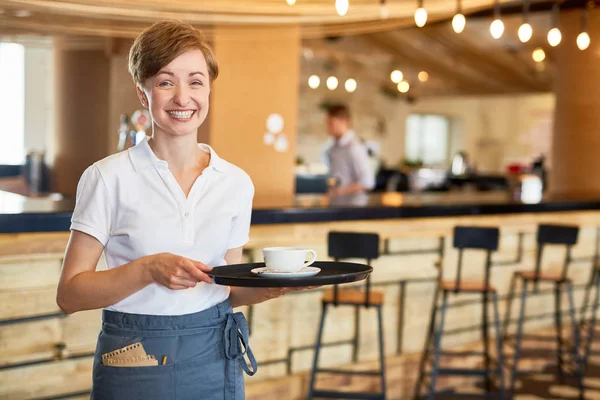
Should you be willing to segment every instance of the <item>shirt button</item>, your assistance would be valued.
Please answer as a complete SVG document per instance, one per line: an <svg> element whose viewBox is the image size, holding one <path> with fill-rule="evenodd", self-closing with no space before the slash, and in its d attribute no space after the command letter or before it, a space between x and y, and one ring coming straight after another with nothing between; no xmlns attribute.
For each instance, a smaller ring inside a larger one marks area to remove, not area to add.
<svg viewBox="0 0 600 400"><path fill-rule="evenodd" d="M188 217L189 216L189 212L185 212L184 216L185 214L185 217Z"/></svg>

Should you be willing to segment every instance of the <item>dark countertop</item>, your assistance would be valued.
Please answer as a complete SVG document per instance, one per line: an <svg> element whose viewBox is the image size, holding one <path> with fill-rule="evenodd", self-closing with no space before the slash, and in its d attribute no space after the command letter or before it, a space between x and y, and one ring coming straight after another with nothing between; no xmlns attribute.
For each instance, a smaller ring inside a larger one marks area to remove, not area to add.
<svg viewBox="0 0 600 400"><path fill-rule="evenodd" d="M252 221L252 225L267 224L323 222L332 221L442 217L523 213L533 213L600 209L600 198L545 198L540 201L529 203L511 200L507 192L450 192L448 193L381 193L341 200L335 204L323 195L297 195L293 202L282 202L275 199L255 199ZM64 199L59 195L49 195L36 198L0 191L0 233L68 231L70 224L70 220L74 204L74 199Z"/></svg>

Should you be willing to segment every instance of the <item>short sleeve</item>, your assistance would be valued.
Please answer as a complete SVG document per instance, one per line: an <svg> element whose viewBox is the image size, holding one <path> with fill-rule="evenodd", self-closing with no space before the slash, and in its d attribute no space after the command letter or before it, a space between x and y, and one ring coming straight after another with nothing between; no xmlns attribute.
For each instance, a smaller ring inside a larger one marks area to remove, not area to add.
<svg viewBox="0 0 600 400"><path fill-rule="evenodd" d="M254 195L254 187L250 179L248 178L249 182L239 199L240 201L239 207L240 206L238 215L233 219L233 227L230 236L227 248L230 249L241 247L245 245L249 240L249 233L251 221L252 206Z"/></svg>
<svg viewBox="0 0 600 400"><path fill-rule="evenodd" d="M77 187L76 202L75 208L72 216L70 229L83 232L92 236L105 246L110 236L111 226L111 210L107 187L97 166L93 165L85 170L81 177Z"/></svg>

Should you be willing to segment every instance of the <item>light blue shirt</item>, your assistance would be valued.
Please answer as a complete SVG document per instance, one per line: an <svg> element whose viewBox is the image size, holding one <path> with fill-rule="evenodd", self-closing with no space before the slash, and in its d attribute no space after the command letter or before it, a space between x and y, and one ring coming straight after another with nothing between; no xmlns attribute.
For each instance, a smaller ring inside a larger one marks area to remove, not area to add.
<svg viewBox="0 0 600 400"><path fill-rule="evenodd" d="M372 190L375 186L375 176L370 165L367 149L358 139L353 131L349 130L327 150L327 155L330 170L329 175L338 179L341 187L354 183L359 183L368 190Z"/></svg>

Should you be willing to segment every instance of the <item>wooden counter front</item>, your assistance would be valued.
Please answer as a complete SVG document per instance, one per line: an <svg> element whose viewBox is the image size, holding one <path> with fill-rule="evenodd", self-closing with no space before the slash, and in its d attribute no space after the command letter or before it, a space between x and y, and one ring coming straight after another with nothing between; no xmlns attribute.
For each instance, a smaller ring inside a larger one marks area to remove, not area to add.
<svg viewBox="0 0 600 400"><path fill-rule="evenodd" d="M455 273L456 253L451 247L452 228L457 225L499 226L501 230L500 249L494 256L493 283L504 296L513 271L532 268L535 254L535 232L538 223L576 224L581 227L578 244L573 249L574 262L569 272L579 287L576 291L576 303L580 304L582 296L581 284L587 282L597 249L600 211L574 211L545 213L411 219L346 221L294 224L252 225L246 256L262 261L261 247L283 245L305 246L316 250L321 260L327 259L326 236L332 230L376 232L389 241L387 252L374 262L373 282L376 288L384 292L384 318L386 355L391 358L399 353L411 355L421 351L432 304L437 272L435 265L440 259L440 238L444 238L442 265L445 277ZM91 386L91 360L100 326L100 311L90 311L64 316L55 304L56 285L69 232L0 234L0 366L0 399L24 399L74 394L85 395ZM313 351L300 348L313 345L316 337L322 291L315 290L291 295L249 308L241 307L251 324L251 345L259 364L259 374L247 379L249 398L301 398L305 386L286 384L268 378L303 376L310 369ZM349 339L353 331L353 313L351 309L340 308L331 311L325 326L325 342ZM367 309L362 315L359 360L364 363L377 358L375 312ZM467 295L474 303L450 310L447 319L447 330L478 325L481 313L480 297ZM322 355L322 366L350 364L352 351L349 345L324 348ZM528 300L528 316L554 311L550 293L539 293ZM465 278L483 277L483 253L465 254L463 274ZM461 346L480 340L480 330L467 328L463 333L444 337L443 347ZM550 247L544 254L544 269L560 270L565 251ZM552 318L528 321L527 330L552 326ZM412 389L410 381L401 381L395 392L407 393ZM502 315L506 304L502 300L500 310ZM519 247L523 256L518 259Z"/></svg>

